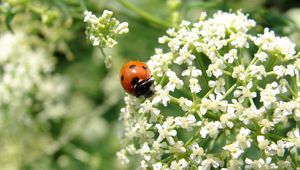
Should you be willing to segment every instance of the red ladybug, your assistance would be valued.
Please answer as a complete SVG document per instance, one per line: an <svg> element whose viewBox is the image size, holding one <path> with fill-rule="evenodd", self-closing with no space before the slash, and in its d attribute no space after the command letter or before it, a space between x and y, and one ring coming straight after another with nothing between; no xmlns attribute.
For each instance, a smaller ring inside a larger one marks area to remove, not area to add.
<svg viewBox="0 0 300 170"><path fill-rule="evenodd" d="M153 93L153 89L152 91L151 88L154 82L151 72L146 64L142 62L138 61L130 61L123 65L123 66L120 71L120 80L123 87L126 92L137 97L143 96L145 97L149 97L154 94Z"/></svg>

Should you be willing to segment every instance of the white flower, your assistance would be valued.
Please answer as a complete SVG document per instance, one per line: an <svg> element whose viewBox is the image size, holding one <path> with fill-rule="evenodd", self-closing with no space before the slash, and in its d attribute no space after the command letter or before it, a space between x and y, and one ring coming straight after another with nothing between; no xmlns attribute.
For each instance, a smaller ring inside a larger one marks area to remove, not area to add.
<svg viewBox="0 0 300 170"><path fill-rule="evenodd" d="M239 146L240 147L244 149L250 147L251 145L251 139L247 139L251 133L251 131L250 130L243 127L242 127L239 133L236 137L237 141L235 142L238 142Z"/></svg>
<svg viewBox="0 0 300 170"><path fill-rule="evenodd" d="M209 87L214 88L214 92L217 94L219 93L221 94L225 94L225 80L222 78L217 79L216 81L210 80L208 83Z"/></svg>
<svg viewBox="0 0 300 170"><path fill-rule="evenodd" d="M201 88L198 82L198 79L192 78L189 80L189 86L191 90L192 93L199 93L201 90Z"/></svg>
<svg viewBox="0 0 300 170"><path fill-rule="evenodd" d="M114 31L116 34L124 34L129 32L128 25L128 23L126 22L122 22L124 23L120 23Z"/></svg>
<svg viewBox="0 0 300 170"><path fill-rule="evenodd" d="M228 60L226 61L231 64L235 61L234 60L238 59L237 54L237 50L235 49L231 49L229 52L224 55L224 60Z"/></svg>
<svg viewBox="0 0 300 170"><path fill-rule="evenodd" d="M242 65L238 65L240 66L237 66L233 68L232 77L235 78L236 78L240 80L245 80L246 76L244 66Z"/></svg>
<svg viewBox="0 0 300 170"><path fill-rule="evenodd" d="M129 160L126 154L126 152L123 148L123 150L121 150L118 152L116 154L118 158L118 160L120 160L122 164L126 164L129 163Z"/></svg>
<svg viewBox="0 0 300 170"><path fill-rule="evenodd" d="M151 151L147 143L144 143L142 147L139 151L142 156L143 156L146 161L149 161L151 159L150 152Z"/></svg>
<svg viewBox="0 0 300 170"><path fill-rule="evenodd" d="M265 160L261 158L258 160L256 160L252 161L251 159L247 158L246 157L245 162L246 164L245 169L251 169L258 170L265 169L263 170L272 169L276 169L279 167L276 164L272 163L272 159L271 157L267 157L266 160Z"/></svg>
<svg viewBox="0 0 300 170"><path fill-rule="evenodd" d="M260 118L264 115L263 114L262 110L260 110L255 107L249 107L251 108L246 108L239 117L239 120L243 121L243 123L247 125L250 124L251 120L254 121L258 121L256 120L262 119Z"/></svg>
<svg viewBox="0 0 300 170"><path fill-rule="evenodd" d="M232 113L228 113L226 114L222 114L220 118L220 121L222 125L222 127L226 127L226 126L230 128L231 128L235 125L234 124L231 120L235 119L236 117L236 115Z"/></svg>
<svg viewBox="0 0 300 170"><path fill-rule="evenodd" d="M287 66L287 67L285 71L285 75L294 76L297 71L300 71L298 70L297 70L295 65L290 64L288 65Z"/></svg>
<svg viewBox="0 0 300 170"><path fill-rule="evenodd" d="M236 34L231 34L230 37L231 41L232 39L231 43L234 47L239 48L244 48L242 47L249 48L249 43L247 41L247 34L239 32Z"/></svg>
<svg viewBox="0 0 300 170"><path fill-rule="evenodd" d="M170 168L174 170L181 170L189 168L188 167L188 163L185 159L181 159L177 162L178 161L172 161L171 164Z"/></svg>
<svg viewBox="0 0 300 170"><path fill-rule="evenodd" d="M147 168L165 169L214 169L230 170L241 169L292 169L293 161L287 162L300 149L299 129L293 129L300 119L300 98L290 92L289 83L293 83L291 88L300 83L294 82L300 66L300 53L296 54L294 44L285 37L277 37L273 31L266 29L263 34L253 35L247 31L255 26L255 22L239 11L235 13L227 13L219 11L209 19L205 19L205 14L195 23L183 21L177 29L168 29L166 35L159 38L159 42L167 44L169 49L165 52L161 49L157 49L148 63L150 69L155 80L154 88L155 94L147 99L131 97L122 110L121 120L124 126L122 142L125 146L135 144L139 151L134 150L128 154L139 157L142 161L142 167ZM258 148L255 152L258 157L256 161L248 158L249 154L248 149ZM273 131L279 129L288 133L286 137L278 135L282 132ZM166 106L170 107L171 113L167 112ZM147 113L157 115L155 119ZM275 156L280 158L272 161ZM252 49L258 49L254 53ZM207 72L202 72L205 68Z"/></svg>
<svg viewBox="0 0 300 170"><path fill-rule="evenodd" d="M270 146L267 148L269 149L267 149L270 154L273 155L275 154L281 157L284 155L285 151L285 145L284 141L280 140L278 140L277 143L272 142Z"/></svg>
<svg viewBox="0 0 300 170"><path fill-rule="evenodd" d="M208 76L211 77L213 75L217 78L223 74L222 70L226 68L226 66L223 61L222 59L216 59L216 61L208 66L207 72L206 70Z"/></svg>
<svg viewBox="0 0 300 170"><path fill-rule="evenodd" d="M102 14L99 18L97 17L89 11L85 11L84 13L85 17L84 16L84 21L87 25L86 30L86 34L87 38L91 43L93 46L97 46L101 48L107 47L111 48L117 44L117 42L114 38L118 35L128 33L129 29L128 28L128 23L125 22L121 23L116 19L111 16L113 16L113 12L108 10L104 10Z"/></svg>
<svg viewBox="0 0 300 170"><path fill-rule="evenodd" d="M152 165L153 169L154 170L161 170L162 168L162 163L160 162L158 162Z"/></svg>
<svg viewBox="0 0 300 170"><path fill-rule="evenodd" d="M167 70L169 70L169 68L168 68L171 63L174 56L173 54L169 52L170 53L163 53L162 49L157 48L156 50L155 48L155 55L151 56L151 60L148 61L147 65L149 66L150 70L157 74L157 76L162 77Z"/></svg>
<svg viewBox="0 0 300 170"><path fill-rule="evenodd" d="M159 85L155 87L155 92L156 92L154 97L152 101L153 104L163 103L164 106L168 106L167 105L170 100L169 93L170 92L164 89L162 89L160 85Z"/></svg>
<svg viewBox="0 0 300 170"><path fill-rule="evenodd" d="M198 69L194 66L188 66L188 69L187 69L182 72L182 76L184 76L197 77L202 75L202 71Z"/></svg>
<svg viewBox="0 0 300 170"><path fill-rule="evenodd" d="M104 61L106 68L111 68L112 64L112 57L113 56L109 55L104 59ZM99 44L98 43L98 45L99 45Z"/></svg>
<svg viewBox="0 0 300 170"><path fill-rule="evenodd" d="M269 140L266 140L264 136L257 136L257 140L259 149L262 150L266 150L270 142Z"/></svg>
<svg viewBox="0 0 300 170"><path fill-rule="evenodd" d="M229 151L229 152L231 155L233 159L238 159L243 152L244 154L244 150L240 149L238 143L235 142L235 143L224 146L223 149Z"/></svg>
<svg viewBox="0 0 300 170"><path fill-rule="evenodd" d="M205 98L202 99L200 107L200 113L204 115L205 113L206 115L207 110L212 110L210 111L216 112L220 110L221 111L225 112L228 104L229 103L225 100L223 100L223 96L220 94L215 94L217 95L211 94L209 95L209 99Z"/></svg>
<svg viewBox="0 0 300 170"><path fill-rule="evenodd" d="M166 75L169 79L169 81L165 88L166 88L167 91L172 91L172 92L176 89L174 88L179 89L183 86L183 81L179 79L174 71L168 70L166 73Z"/></svg>
<svg viewBox="0 0 300 170"><path fill-rule="evenodd" d="M261 95L260 101L264 103L263 104L266 108L270 108L272 104L274 104L277 100L276 95L279 94L278 85L276 82L272 82L274 83L268 84L266 85L265 89L263 89L260 93L260 97Z"/></svg>
<svg viewBox="0 0 300 170"><path fill-rule="evenodd" d="M205 126L201 128L200 133L200 134L202 138L206 138L207 134L208 135L212 138L216 138L219 132L219 129L222 128L221 123L219 121L215 121L213 122L209 122L205 124Z"/></svg>
<svg viewBox="0 0 300 170"><path fill-rule="evenodd" d="M293 153L297 153L298 150L299 152L300 146L300 130L297 128L296 128L292 130L287 133L288 138L287 141L291 143L291 150L289 150Z"/></svg>
<svg viewBox="0 0 300 170"><path fill-rule="evenodd" d="M188 65L192 65L192 61L196 58L193 54L190 53L192 52L187 50L189 49L185 46L186 47L181 48L179 52L179 56L175 59L174 63L181 65L183 63L187 63Z"/></svg>
<svg viewBox="0 0 300 170"><path fill-rule="evenodd" d="M224 146L223 149L229 151L233 159L238 159L243 152L244 154L244 150L249 147L250 147L251 143L250 142L247 138L250 133L250 130L243 128L241 128L240 132L236 137L236 141L234 143L227 145Z"/></svg>
<svg viewBox="0 0 300 170"><path fill-rule="evenodd" d="M275 123L267 119L263 119L257 123L262 127L260 131L261 131L262 134L266 134L272 130L273 130L273 126L274 128Z"/></svg>
<svg viewBox="0 0 300 170"><path fill-rule="evenodd" d="M258 37L253 37L253 42L254 40L255 45L259 46L263 49L261 50L267 51L270 53L274 53L276 57L277 57L281 60L289 60L294 58L294 54L296 53L295 48L296 45L290 41L287 37L276 37L274 32L269 30L270 29L266 28L264 30L264 34L259 34Z"/></svg>
<svg viewBox="0 0 300 170"><path fill-rule="evenodd" d="M194 126L196 121L196 119L194 115L189 115L186 117L176 117L174 120L176 125L182 127L180 128L187 129L188 131L191 130L192 130L192 126Z"/></svg>
<svg viewBox="0 0 300 170"><path fill-rule="evenodd" d="M213 155L208 155L206 159L205 159L201 162L201 166L198 166L198 170L208 170L212 168L210 167L217 168L220 166L221 162L219 158L215 157L211 156Z"/></svg>
<svg viewBox="0 0 300 170"><path fill-rule="evenodd" d="M151 118L152 120L156 120L156 119L160 113L160 110L154 107L154 105L151 101L147 99L145 102L140 105L142 107L139 110L140 113L149 113L151 114Z"/></svg>
<svg viewBox="0 0 300 170"><path fill-rule="evenodd" d="M277 75L277 79L278 79L284 76L285 75L286 69L284 66L280 65L278 66L274 66L273 69L274 73Z"/></svg>
<svg viewBox="0 0 300 170"><path fill-rule="evenodd" d="M160 142L164 139L165 139L170 143L168 144L174 145L175 143L173 137L177 135L177 131L173 129L170 129L170 127L173 123L173 118L170 118L170 117L162 124L164 125L156 124L156 128L158 129L159 137L157 139L158 142Z"/></svg>
<svg viewBox="0 0 300 170"><path fill-rule="evenodd" d="M169 151L170 149L170 152L175 153L185 153L186 152L186 148L184 147L184 143L181 141L177 141L174 145L173 143L171 147L170 145Z"/></svg>
<svg viewBox="0 0 300 170"><path fill-rule="evenodd" d="M148 165L146 161L144 160L143 159L140 163L140 167L145 170L148 168Z"/></svg>
<svg viewBox="0 0 300 170"><path fill-rule="evenodd" d="M250 98L251 98L251 99L256 97L256 93L255 92L251 92L251 89L253 85L251 81L250 83L248 83L246 87L242 86L237 87L237 90L234 91L234 97L238 98L239 103L240 102L243 102L245 99Z"/></svg>
<svg viewBox="0 0 300 170"><path fill-rule="evenodd" d="M98 19L94 14L93 15L91 11L85 11L84 14L85 18L84 16L84 22L90 23L90 24L94 25L98 23Z"/></svg>
<svg viewBox="0 0 300 170"><path fill-rule="evenodd" d="M265 67L262 65L256 66L258 65L251 65L249 66L250 74L252 77L256 77L258 80L262 80L264 76L265 77L266 76Z"/></svg>
<svg viewBox="0 0 300 170"><path fill-rule="evenodd" d="M260 62L265 62L267 60L268 56L268 54L263 51L260 51L257 53L253 55L258 58L258 60L262 61Z"/></svg>
<svg viewBox="0 0 300 170"><path fill-rule="evenodd" d="M193 152L190 154L190 158L196 162L199 163L201 162L202 158L201 158L204 154L204 149L197 144L198 143L194 143L190 146L190 150Z"/></svg>
<svg viewBox="0 0 300 170"><path fill-rule="evenodd" d="M182 109L184 111L188 111L191 107L193 104L193 102L192 101L187 99L183 97L181 97L178 99L179 105Z"/></svg>
<svg viewBox="0 0 300 170"><path fill-rule="evenodd" d="M281 79L279 83L280 83L278 87L278 88L281 94L282 93L286 93L287 91L287 87L286 87L288 83L289 82L285 79Z"/></svg>

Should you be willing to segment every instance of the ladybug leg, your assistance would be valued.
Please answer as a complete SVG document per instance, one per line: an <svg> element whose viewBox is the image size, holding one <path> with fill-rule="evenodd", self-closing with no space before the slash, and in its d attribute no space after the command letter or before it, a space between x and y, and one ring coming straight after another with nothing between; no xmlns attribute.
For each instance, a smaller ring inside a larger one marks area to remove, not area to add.
<svg viewBox="0 0 300 170"><path fill-rule="evenodd" d="M154 80L150 78L151 79L141 81L139 82L138 83L135 88L135 95L138 97L143 96L147 98L147 97L151 97L154 93L152 89L153 83L154 85Z"/></svg>

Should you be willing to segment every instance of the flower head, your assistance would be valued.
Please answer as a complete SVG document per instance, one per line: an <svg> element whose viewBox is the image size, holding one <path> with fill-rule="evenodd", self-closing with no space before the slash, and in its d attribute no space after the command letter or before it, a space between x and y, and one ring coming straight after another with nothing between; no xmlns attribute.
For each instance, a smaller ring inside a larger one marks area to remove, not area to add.
<svg viewBox="0 0 300 170"><path fill-rule="evenodd" d="M261 34L252 35L248 31L257 24L242 12L228 13L219 11L210 18L206 18L206 14L202 14L197 22L182 21L178 29L168 29L165 35L159 38L159 42L168 46L169 50L165 52L159 48L147 63L155 79L155 95L146 99L125 97L126 106L122 110L122 122L125 126L125 133L132 134L123 139L127 145L134 144L146 151L137 154L142 160L142 168L151 165L155 169L179 169L198 168L198 170L215 168L234 169L244 168L255 169L275 169L283 167L289 167L286 162L299 151L299 130L296 126L300 119L299 76L299 55L296 55L295 46L288 38L276 36L274 32L267 29ZM145 125L143 133L137 133L136 124L140 125L142 119ZM247 151L252 148L255 155L264 155L264 157L256 160L249 159L254 154ZM282 136L277 131L279 127L288 132L287 136ZM248 51L249 46L256 46Z"/></svg>
<svg viewBox="0 0 300 170"><path fill-rule="evenodd" d="M84 16L84 21L87 25L86 30L86 34L88 39L93 46L97 46L102 48L107 47L111 48L117 44L117 42L115 39L117 35L123 34L128 32L128 23L125 22L121 23L115 18L111 16L113 16L113 12L105 9L100 17L95 16L91 11L86 11L84 12L85 18Z"/></svg>

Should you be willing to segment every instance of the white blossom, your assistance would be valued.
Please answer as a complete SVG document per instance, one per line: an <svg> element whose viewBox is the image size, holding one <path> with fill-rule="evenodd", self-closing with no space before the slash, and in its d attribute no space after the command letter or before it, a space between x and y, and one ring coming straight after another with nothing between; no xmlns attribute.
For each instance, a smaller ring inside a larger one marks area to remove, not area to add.
<svg viewBox="0 0 300 170"><path fill-rule="evenodd" d="M202 159L202 157L204 154L204 149L197 144L198 143L194 143L190 146L190 150L193 152L190 154L190 158L195 161L195 162L200 163Z"/></svg>
<svg viewBox="0 0 300 170"><path fill-rule="evenodd" d="M240 80L245 80L246 76L244 66L242 65L238 66L237 66L233 68L232 77L235 78L239 79Z"/></svg>
<svg viewBox="0 0 300 170"><path fill-rule="evenodd" d="M170 129L170 128L173 123L173 118L169 117L163 124L164 125L156 124L157 131L158 129L159 137L157 139L158 142L160 142L164 139L166 139L171 145L175 144L173 137L177 135L177 131L173 129Z"/></svg>
<svg viewBox="0 0 300 170"><path fill-rule="evenodd" d="M260 93L260 97L261 95L260 101L263 102L263 103L266 108L270 108L272 104L274 104L277 100L276 95L279 94L278 85L276 82L272 82L274 83L268 84L266 85L265 89L263 89Z"/></svg>
<svg viewBox="0 0 300 170"><path fill-rule="evenodd" d="M87 39L90 41L93 46L97 46L103 48L103 47L107 47L111 48L117 44L117 42L114 38L118 35L128 33L129 29L128 28L128 23L125 22L121 23L116 19L111 16L113 16L113 12L108 10L104 10L102 14L99 18L93 14L92 13L91 11L86 11L84 12L85 18L84 16L84 21L87 25L86 30Z"/></svg>
<svg viewBox="0 0 300 170"><path fill-rule="evenodd" d="M169 69L166 73L166 75L169 79L169 81L165 88L166 88L167 91L173 91L176 89L174 88L180 89L183 85L183 81L178 78L175 72L174 72L170 70Z"/></svg>
<svg viewBox="0 0 300 170"><path fill-rule="evenodd" d="M189 130L187 131L192 130L192 126L198 125L196 123L195 125L196 119L194 115L189 115L186 117L176 117L174 120L176 125L181 127L181 128Z"/></svg>
<svg viewBox="0 0 300 170"><path fill-rule="evenodd" d="M178 161L172 161L171 164L170 168L173 170L183 170L188 168L188 163L185 159L181 159L177 162Z"/></svg>
<svg viewBox="0 0 300 170"><path fill-rule="evenodd" d="M235 49L231 49L229 52L224 55L224 60L228 60L226 61L231 64L235 61L234 60L238 59L237 54L237 50Z"/></svg>
<svg viewBox="0 0 300 170"><path fill-rule="evenodd" d="M179 105L182 109L183 111L187 111L192 107L193 103L192 101L187 99L183 97L181 97L178 99Z"/></svg>
<svg viewBox="0 0 300 170"><path fill-rule="evenodd" d="M198 82L198 79L192 78L189 80L189 86L191 90L192 93L199 93L201 90L201 88Z"/></svg>
<svg viewBox="0 0 300 170"><path fill-rule="evenodd" d="M206 138L207 135L211 137L212 138L216 138L219 132L219 129L223 128L222 127L220 122L218 121L214 121L216 122L211 122L207 123L201 128L200 133L200 134L202 138Z"/></svg>
<svg viewBox="0 0 300 170"><path fill-rule="evenodd" d="M258 60L262 61L260 62L265 62L267 60L268 56L268 54L267 53L263 51L260 51L257 53L253 55L258 58Z"/></svg>
<svg viewBox="0 0 300 170"><path fill-rule="evenodd" d="M249 29L255 26L255 22L239 11L235 13L228 13L219 11L210 18L206 19L206 14L201 15L197 22L182 21L177 29L172 28L168 29L166 34L159 38L159 42L168 46L168 50L156 49L151 59L147 62L155 80L154 87L154 95L147 98L126 97L125 101L126 105L122 110L122 122L125 127L122 131L125 137L121 141L127 145L137 146L139 152L134 150L128 155L137 155L141 160L141 167L157 169L191 169L196 167L200 170L205 169L221 169L225 170L246 169L291 169L295 164L290 159L299 149L299 129L294 126L300 121L300 94L295 86L299 84L297 75L300 67L299 53L296 55L295 46L287 37L276 36L274 32L266 28L262 34L249 33ZM254 150L258 160L251 160L247 151L253 148L259 148ZM278 129L285 130L288 134L282 136ZM274 157L280 157L275 162Z"/></svg>

